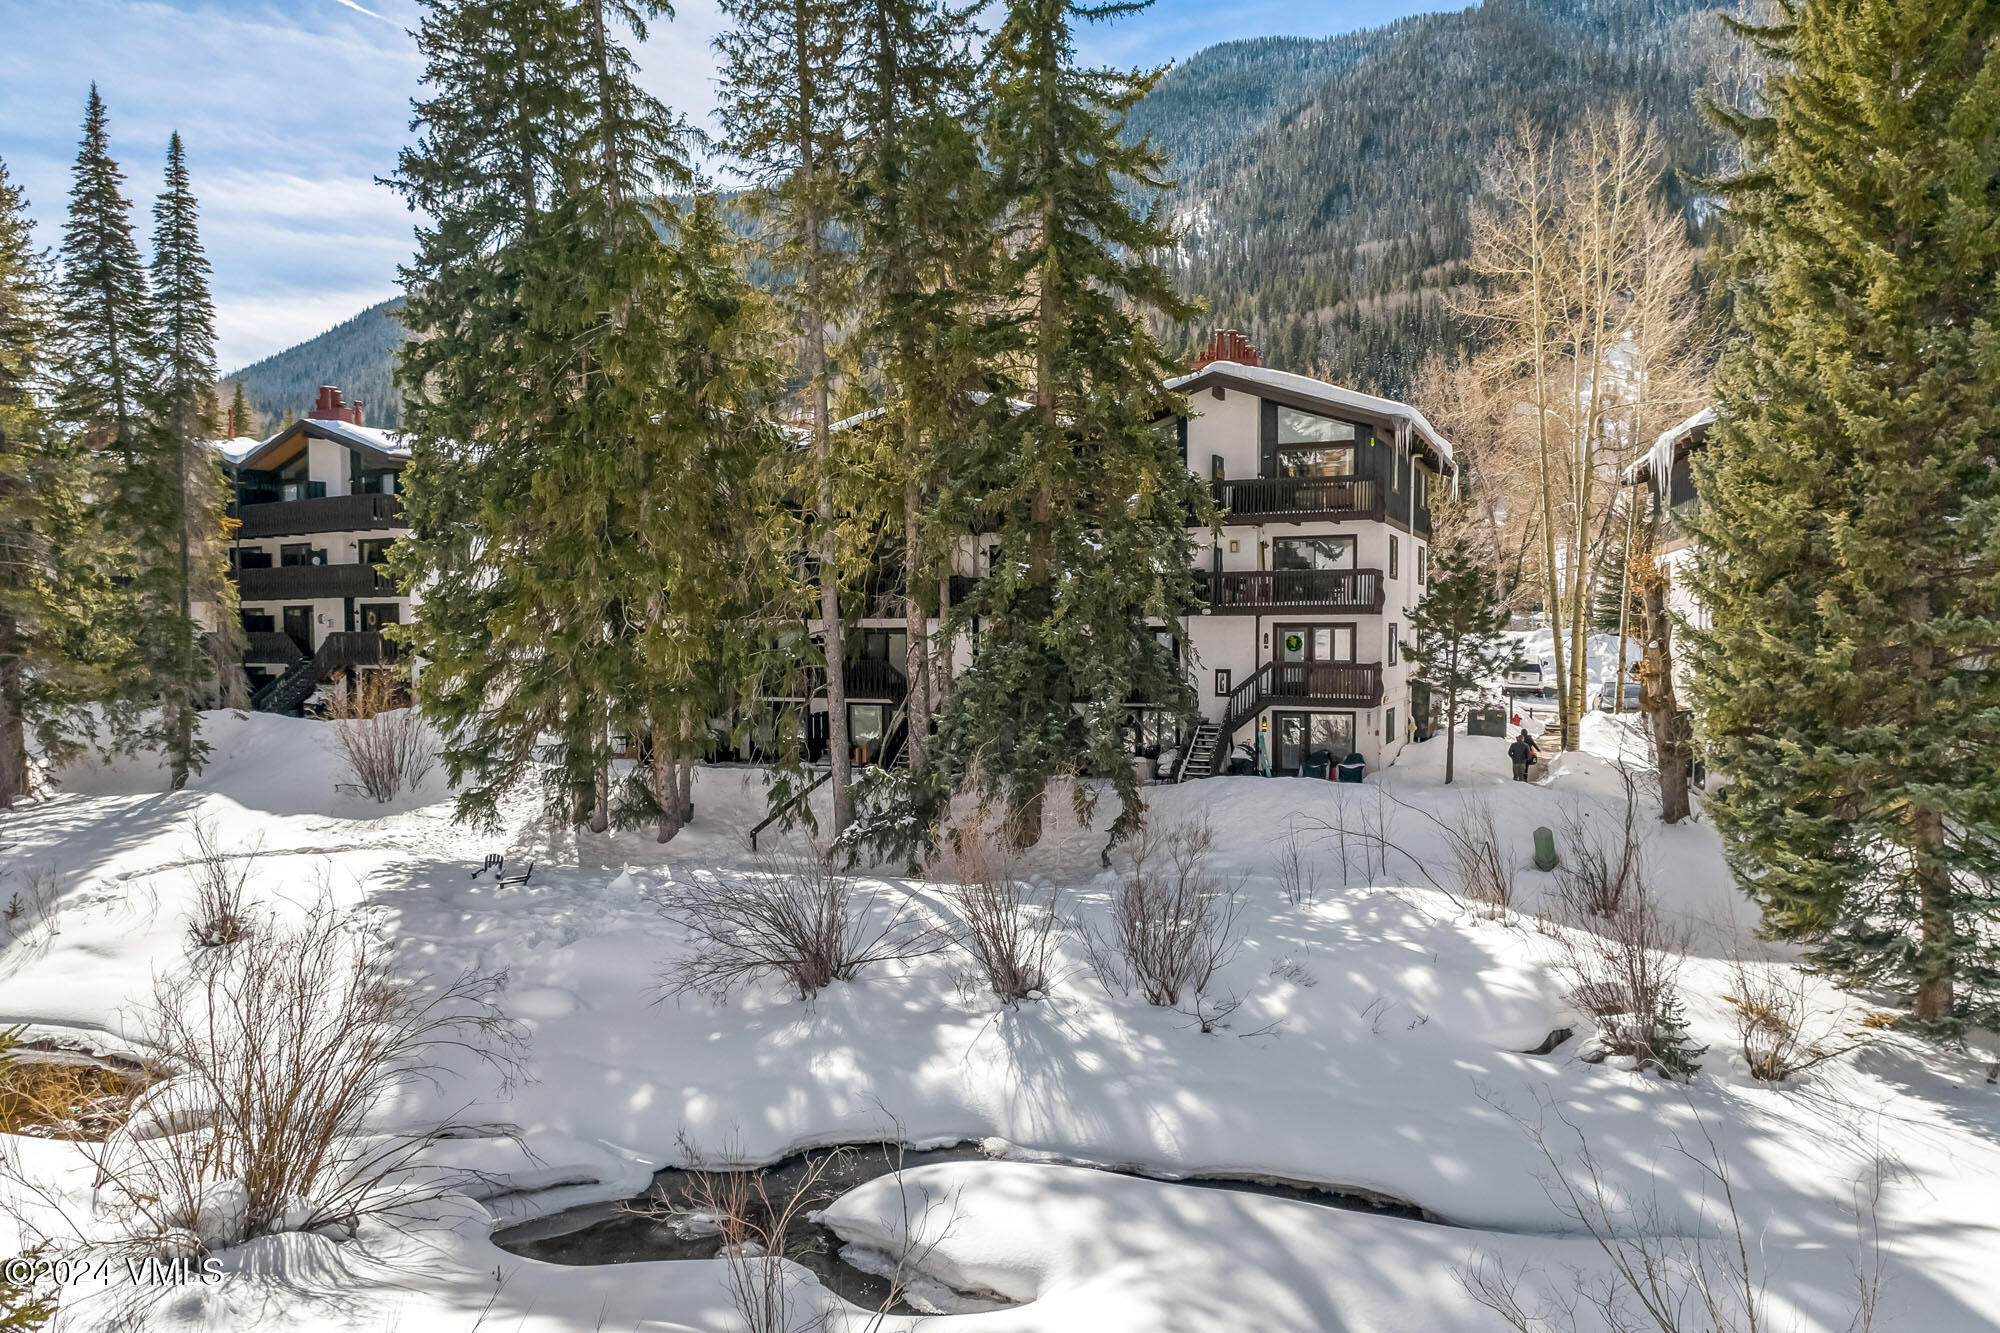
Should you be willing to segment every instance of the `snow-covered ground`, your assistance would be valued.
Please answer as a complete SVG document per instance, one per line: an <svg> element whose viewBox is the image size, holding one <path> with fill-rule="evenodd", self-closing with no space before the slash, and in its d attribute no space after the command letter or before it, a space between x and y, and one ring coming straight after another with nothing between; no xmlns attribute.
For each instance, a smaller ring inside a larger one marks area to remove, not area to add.
<svg viewBox="0 0 2000 1333"><path fill-rule="evenodd" d="M1886 1033L1779 1089L1756 1083L1734 1053L1729 954L1784 959L1752 938L1755 912L1731 884L1708 824L1651 829L1649 860L1662 903L1695 939L1684 981L1692 1036L1710 1047L1691 1085L1577 1058L1581 1039L1529 1055L1557 1027L1591 1031L1550 969L1554 938L1533 919L1550 886L1529 864L1534 827L1615 819L1623 790L1607 756L1645 748L1603 714L1588 719L1585 753L1555 757L1544 783L1511 783L1502 740L1459 736L1456 784L1443 787L1441 738L1360 785L1232 777L1148 790L1154 820L1208 815L1220 870L1242 879L1242 946L1218 985L1243 1000L1222 1032L1203 1033L1189 1016L1105 992L1071 944L1049 998L1010 1010L961 980L971 969L953 952L875 969L804 1004L773 986L717 1002L662 998L659 976L688 943L654 906L670 879L749 871L741 836L763 811L762 775L742 768L700 772L694 825L666 848L634 833L599 839L537 820L524 799L493 837L455 825L438 782L387 809L347 792L326 723L224 712L204 716L210 767L181 794L132 763L70 771L57 798L0 822L0 900L52 869L62 897L53 923L0 949L0 1020L71 1030L110 1050L129 1042L155 973L183 965L192 827L204 819L253 860L251 893L280 911L327 893L361 913L412 973L506 972L506 1008L528 1030L527 1079L507 1088L470 1059L383 1112L385 1128L451 1115L494 1131L442 1145L433 1160L487 1172L481 1188L350 1240L278 1236L224 1253L227 1281L184 1285L145 1307L146 1326L165 1329L738 1329L719 1261L559 1267L510 1256L488 1239L496 1225L641 1190L653 1168L681 1161L677 1138L765 1162L807 1145L902 1135L913 1144L989 1139L994 1160L926 1167L855 1189L827 1217L844 1237L894 1249L914 1221L936 1278L989 1287L1023 1303L991 1313L883 1321L892 1330L1474 1330L1506 1327L1462 1288L1467 1267L1498 1262L1558 1291L1606 1268L1543 1188L1549 1167L1516 1118L1545 1119L1559 1153L1586 1140L1608 1191L1656 1233L1706 1234L1719 1219L1704 1133L1726 1162L1779 1328L1846 1329L1853 1306L1857 1185L1888 1159L1878 1207L1884 1287L1876 1329L1994 1328L2000 1288L2000 1096L1980 1061ZM1521 868L1517 913L1495 920L1430 884L1452 882L1442 837L1423 811L1455 820L1471 800L1488 803ZM1102 919L1118 875L1098 865L1103 835L1056 819L1026 864L1079 918ZM1449 1226L1170 1183L1191 1175L1249 1176L1373 1191L1417 1204ZM1294 907L1279 887L1278 858L1289 829L1309 842L1319 900ZM17 1140L33 1172L80 1192L88 1184L69 1145ZM1405 853L1371 869L1352 836L1344 866L1337 829L1376 820ZM96 1327L126 1308L116 1293L71 1294L66 1322ZM489 851L537 864L525 888L469 877ZM1812 981L1814 1003L1859 1034L1864 1004ZM883 889L944 913L933 885L889 876ZM866 1323L826 1295L837 1328ZM1150 1180L1062 1163L1128 1167Z"/></svg>

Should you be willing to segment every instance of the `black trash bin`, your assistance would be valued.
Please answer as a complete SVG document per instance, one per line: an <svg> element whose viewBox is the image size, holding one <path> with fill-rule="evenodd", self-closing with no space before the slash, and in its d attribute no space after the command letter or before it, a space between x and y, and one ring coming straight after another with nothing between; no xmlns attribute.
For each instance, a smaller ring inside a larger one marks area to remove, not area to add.
<svg viewBox="0 0 2000 1333"><path fill-rule="evenodd" d="M1314 750L1306 756L1301 771L1303 777L1325 780L1330 779L1335 758L1329 750Z"/></svg>
<svg viewBox="0 0 2000 1333"><path fill-rule="evenodd" d="M1361 783L1366 763L1358 752L1352 752L1338 763L1338 780L1347 783Z"/></svg>

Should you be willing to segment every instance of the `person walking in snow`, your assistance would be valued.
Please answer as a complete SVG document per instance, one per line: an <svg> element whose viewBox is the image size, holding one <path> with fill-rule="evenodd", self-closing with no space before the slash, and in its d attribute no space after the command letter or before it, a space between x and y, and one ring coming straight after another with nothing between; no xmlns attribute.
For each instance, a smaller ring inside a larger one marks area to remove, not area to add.
<svg viewBox="0 0 2000 1333"><path fill-rule="evenodd" d="M1539 756L1532 739L1524 727L1511 746L1508 753L1513 765L1514 781L1527 781L1529 767Z"/></svg>

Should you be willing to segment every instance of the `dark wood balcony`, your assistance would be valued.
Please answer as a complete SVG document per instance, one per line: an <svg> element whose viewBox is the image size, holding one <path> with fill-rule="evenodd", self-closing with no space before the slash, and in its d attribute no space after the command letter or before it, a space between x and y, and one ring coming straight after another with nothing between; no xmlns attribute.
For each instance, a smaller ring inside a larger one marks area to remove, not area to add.
<svg viewBox="0 0 2000 1333"><path fill-rule="evenodd" d="M1211 482L1217 508L1226 512L1225 523L1233 519L1275 519L1297 521L1312 519L1380 519L1384 516L1381 487L1375 477L1338 477L1226 480Z"/></svg>
<svg viewBox="0 0 2000 1333"><path fill-rule="evenodd" d="M1222 726L1225 741L1240 727L1267 708L1371 708L1382 702L1382 667L1376 663L1299 662L1295 663L1267 663L1231 692Z"/></svg>
<svg viewBox="0 0 2000 1333"><path fill-rule="evenodd" d="M1384 584L1379 570L1293 570L1226 572L1196 571L1197 592L1208 614L1252 614L1291 610L1325 613L1380 614L1384 605Z"/></svg>
<svg viewBox="0 0 2000 1333"><path fill-rule="evenodd" d="M234 513L242 525L237 536L249 539L343 531L374 531L404 528L400 495L365 493L239 505Z"/></svg>
<svg viewBox="0 0 2000 1333"><path fill-rule="evenodd" d="M243 660L249 663L289 665L302 659L305 655L295 640L284 632L259 630L246 632Z"/></svg>
<svg viewBox="0 0 2000 1333"><path fill-rule="evenodd" d="M399 597L394 581L377 564L347 564L299 565L244 569L235 572L241 600L247 602L277 602L356 597Z"/></svg>
<svg viewBox="0 0 2000 1333"><path fill-rule="evenodd" d="M898 702L907 694L907 680L903 672L889 662L870 659L845 663L845 687L848 700L852 702ZM826 693L826 671L822 666L808 666L796 669L789 681L765 697L776 700L799 700L824 698Z"/></svg>

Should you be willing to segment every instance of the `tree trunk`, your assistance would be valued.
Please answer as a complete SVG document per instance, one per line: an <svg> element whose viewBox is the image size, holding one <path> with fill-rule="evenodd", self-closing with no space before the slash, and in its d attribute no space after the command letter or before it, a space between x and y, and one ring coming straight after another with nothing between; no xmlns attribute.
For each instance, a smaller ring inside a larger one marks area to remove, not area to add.
<svg viewBox="0 0 2000 1333"><path fill-rule="evenodd" d="M1457 713L1457 690L1453 688L1446 692L1445 725L1447 742L1444 784L1450 785L1454 778L1455 738L1455 726ZM1451 670L1456 674L1456 663Z"/></svg>
<svg viewBox="0 0 2000 1333"><path fill-rule="evenodd" d="M1617 571L1620 589L1617 666L1614 681L1613 717L1622 715L1627 658L1628 618L1631 601L1631 570L1634 554L1632 547L1637 503L1635 499L1626 504L1626 531L1622 549L1624 558L1621 569Z"/></svg>
<svg viewBox="0 0 2000 1333"><path fill-rule="evenodd" d="M12 656L8 645L13 636L13 627L5 620L0 618L0 810L12 809L15 802L29 795L29 766L26 746L21 665Z"/></svg>
<svg viewBox="0 0 2000 1333"><path fill-rule="evenodd" d="M1640 708L1646 715L1653 738L1660 786L1662 822L1674 825L1690 815L1689 777L1692 749L1679 709L1672 676L1672 621L1665 602L1668 582L1665 572L1655 563L1648 567L1627 563L1638 575L1644 639L1640 670Z"/></svg>
<svg viewBox="0 0 2000 1333"><path fill-rule="evenodd" d="M1916 877L1919 886L1921 931L1917 955L1918 984L1914 1002L1915 1017L1922 1022L1936 1023L1951 1017L1954 1005L1955 946L1950 871L1943 859L1946 835L1943 819L1933 807L1920 805L1912 807L1910 818Z"/></svg>
<svg viewBox="0 0 2000 1333"><path fill-rule="evenodd" d="M912 595L923 564L924 553L921 531L922 494L919 485L913 480L905 488L905 591L907 710L906 758L909 772L914 775L927 766L929 760L931 715L927 617L919 599ZM911 441L911 457L915 458L914 445Z"/></svg>
<svg viewBox="0 0 2000 1333"><path fill-rule="evenodd" d="M187 468L187 451L192 445L192 435L177 431L175 440L178 505L178 570L179 618L176 628L182 641L179 679L167 699L174 711L170 743L170 791L181 791L189 781L193 743L193 697L197 644L191 612L191 591L192 565L190 543L191 506Z"/></svg>

